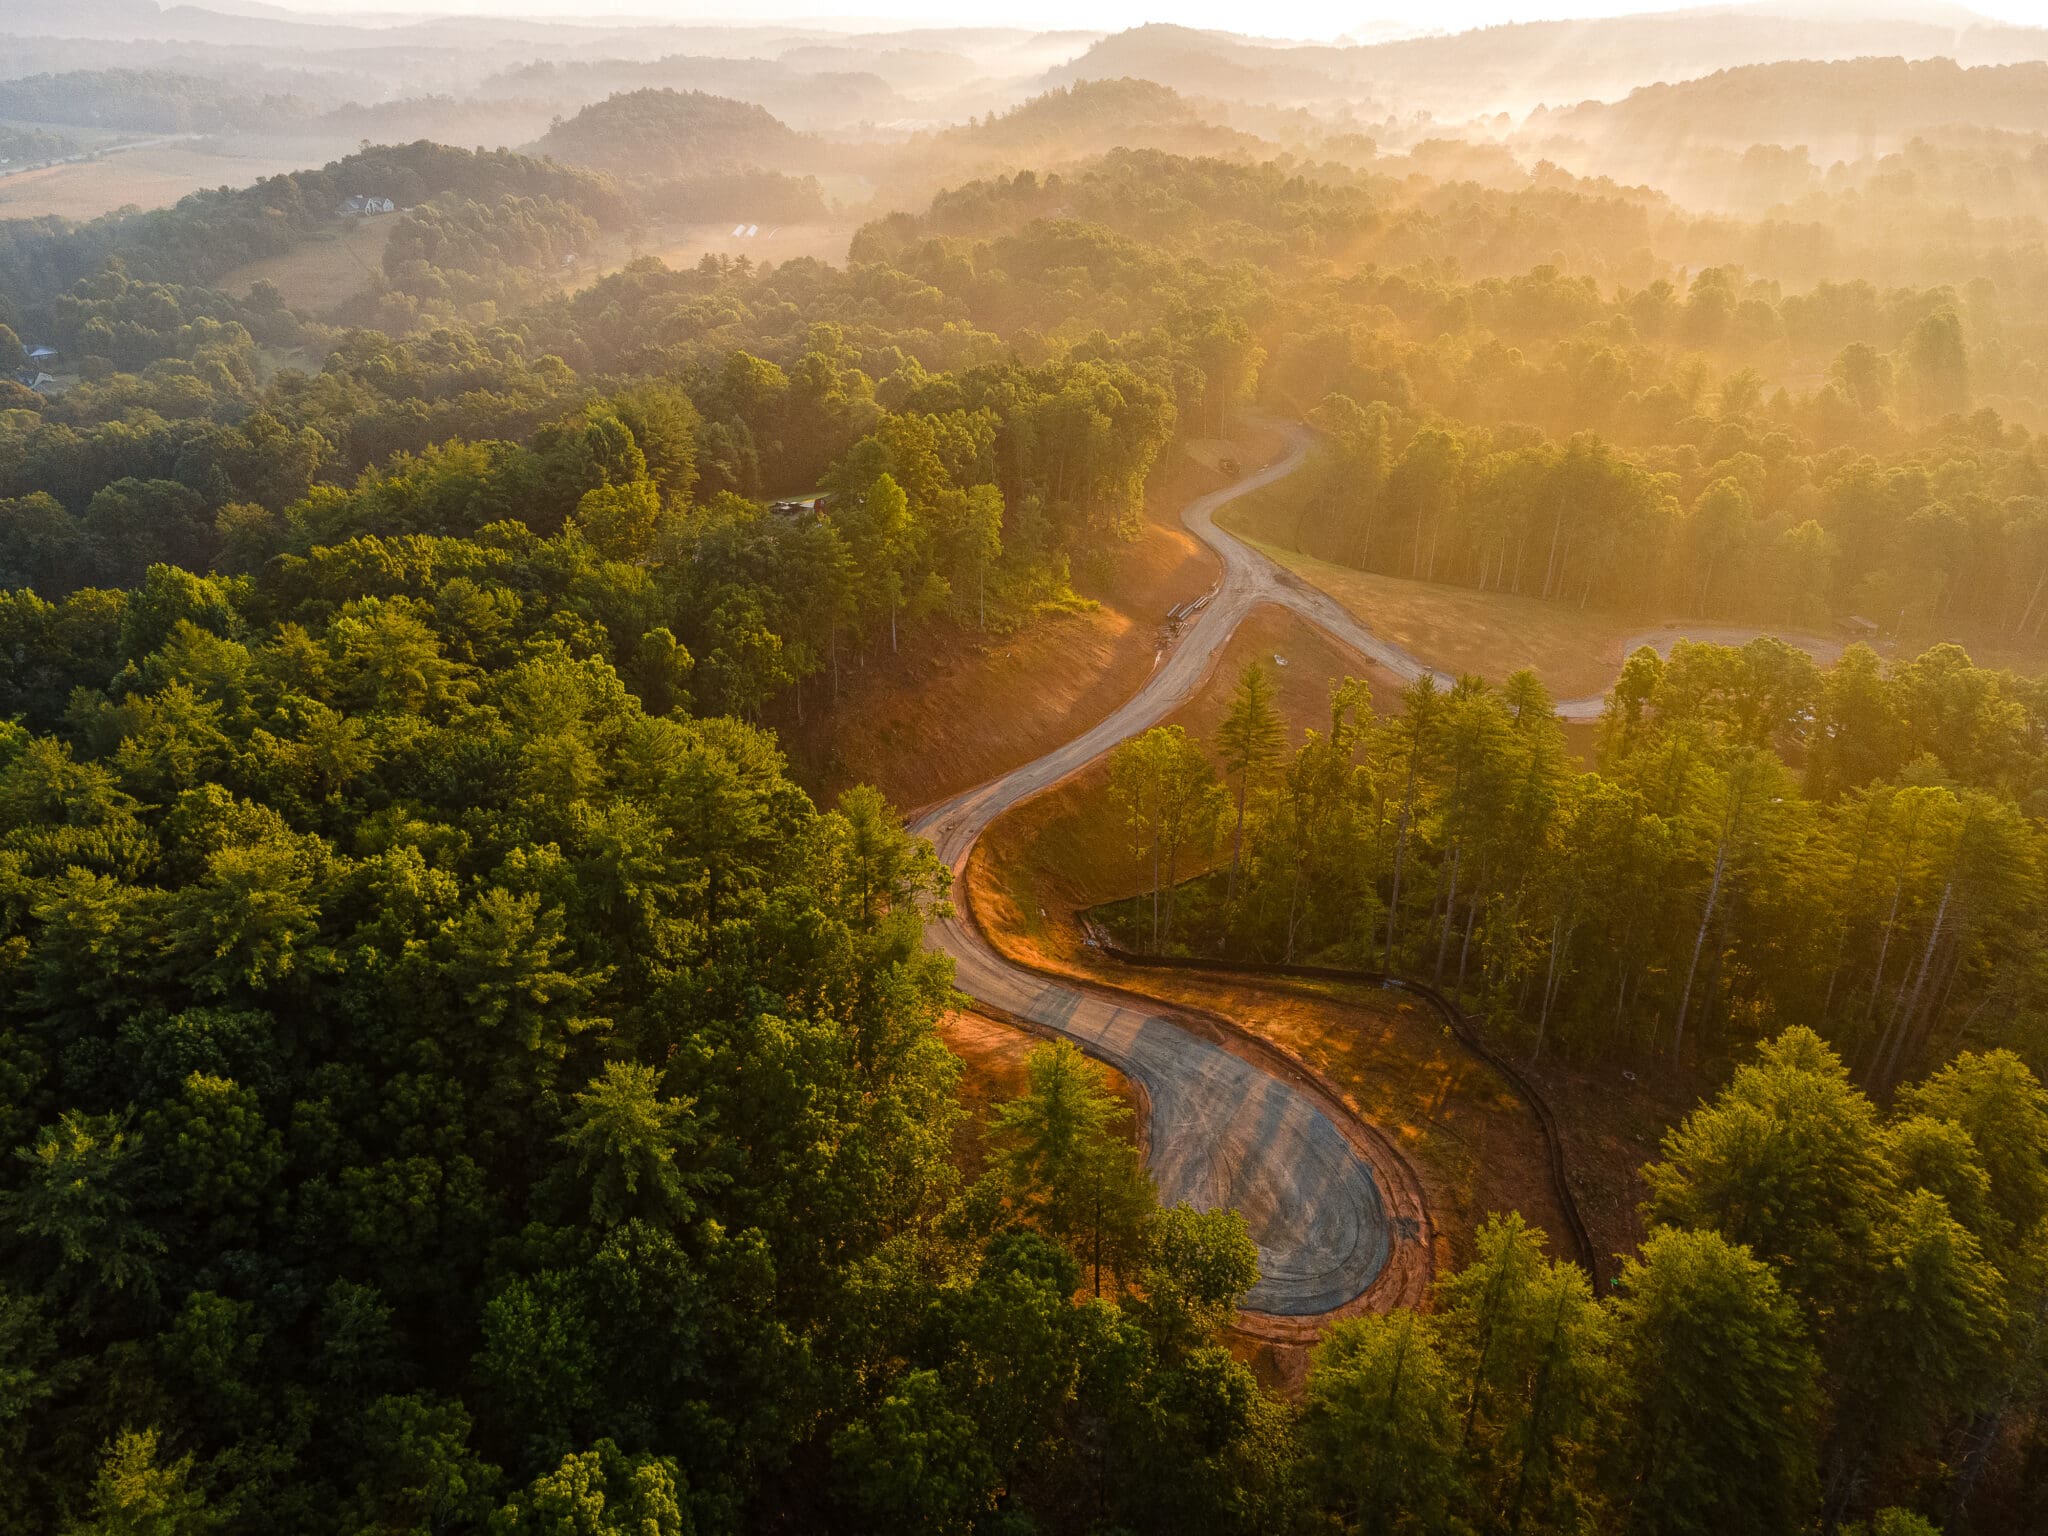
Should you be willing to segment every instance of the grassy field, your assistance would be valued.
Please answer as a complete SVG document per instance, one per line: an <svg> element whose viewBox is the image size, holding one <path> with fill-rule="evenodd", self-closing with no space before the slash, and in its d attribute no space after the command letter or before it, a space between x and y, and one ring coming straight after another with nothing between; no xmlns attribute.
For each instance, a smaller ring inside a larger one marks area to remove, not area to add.
<svg viewBox="0 0 2048 1536"><path fill-rule="evenodd" d="M329 311L362 289L380 273L383 253L397 224L395 217L334 220L330 232L280 256L265 258L236 269L222 278L220 287L237 295L245 294L259 281L269 281L278 288L288 305L317 314Z"/></svg>
<svg viewBox="0 0 2048 1536"><path fill-rule="evenodd" d="M1298 497L1285 480L1220 511L1218 523L1335 598L1380 635L1444 671L1475 673L1496 683L1520 668L1532 668L1559 699L1596 693L1610 684L1624 659L1623 641L1651 624L1651 618L1584 611L1538 599L1404 579L1356 570L1308 556L1294 547Z"/></svg>
<svg viewBox="0 0 2048 1536"><path fill-rule="evenodd" d="M1582 610L1537 598L1413 580L1350 568L1308 555L1296 546L1301 493L1293 482L1283 481L1221 509L1217 523L1332 596L1380 635L1442 670L1475 673L1496 683L1519 668L1533 668L1559 700L1604 692L1617 674L1632 636L1675 628L1702 640L1736 645L1757 632L1755 627L1674 620L1665 615ZM2048 642L1930 630L1884 641L1881 653L1907 659L1947 639L1963 645L1979 665L2001 667L2032 676L2048 670ZM1784 632L1784 637L1829 663L1841 648L1838 639Z"/></svg>
<svg viewBox="0 0 2048 1536"><path fill-rule="evenodd" d="M654 256L672 268L692 267L704 254L746 255L758 262L782 262L804 256L843 263L851 227L797 224L748 239L733 239L730 224L675 223L655 224L630 239L622 235L606 239L568 278L569 288L586 287L640 257ZM332 232L283 255L251 263L226 275L221 286L239 295L261 279L274 283L291 306L317 313L328 311L361 289L380 271L383 252L396 221L385 218L334 221Z"/></svg>
<svg viewBox="0 0 2048 1536"><path fill-rule="evenodd" d="M223 186L243 187L261 178L321 162L302 149L276 148L238 142L218 147L210 141L180 140L118 151L84 163L56 165L0 179L0 218L23 218L53 214L84 221L129 205L145 209L168 206L194 190Z"/></svg>

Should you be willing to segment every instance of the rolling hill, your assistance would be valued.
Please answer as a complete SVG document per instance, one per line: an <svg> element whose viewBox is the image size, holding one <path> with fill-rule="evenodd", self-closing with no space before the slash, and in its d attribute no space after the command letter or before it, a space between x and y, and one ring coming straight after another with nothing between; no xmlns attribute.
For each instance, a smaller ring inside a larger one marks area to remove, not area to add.
<svg viewBox="0 0 2048 1536"><path fill-rule="evenodd" d="M636 177L669 177L740 168L787 169L810 159L810 142L760 106L696 91L645 89L614 95L553 126L533 147L534 152L564 162Z"/></svg>

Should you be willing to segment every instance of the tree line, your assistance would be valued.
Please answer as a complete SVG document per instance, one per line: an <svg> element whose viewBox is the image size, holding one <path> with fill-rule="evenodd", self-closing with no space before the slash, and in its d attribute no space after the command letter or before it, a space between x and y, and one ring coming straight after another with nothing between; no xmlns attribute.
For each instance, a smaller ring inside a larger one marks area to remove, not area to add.
<svg viewBox="0 0 2048 1536"><path fill-rule="evenodd" d="M1354 1531L1779 1532L1814 1528L1902 1536L2031 1520L2042 1505L2038 1475L2021 1470L2041 1437L2043 1142L2048 1093L2010 1052L1966 1055L1903 1094L1888 1117L1851 1085L1842 1063L1811 1030L1791 1028L1665 1138L1660 1159L1646 1167L1648 1237L1603 1298L1574 1265L1546 1257L1542 1237L1512 1215L1482 1225L1473 1262L1439 1280L1431 1310L1340 1322L1317 1349L1302 1420L1308 1486ZM2022 1486L1993 1503L1979 1496L1999 1462Z"/></svg>
<svg viewBox="0 0 2048 1536"><path fill-rule="evenodd" d="M1241 676L1211 751L1176 727L1158 727L1112 754L1110 792L1152 870L1152 891L1108 913L1135 947L1293 963L1335 963L1422 977L1454 993L1532 1056L1558 1050L1577 1060L1721 1060L1790 1024L1816 1029L1875 1092L1938 1065L1962 1043L2016 1048L2038 1069L2048 1064L2048 1001L2032 943L2048 899L2042 742L2048 706L2041 684L1975 666L1953 645L1890 668L1860 645L1825 674L1803 653L1767 637L1737 648L1678 641L1668 661L1646 647L1630 659L1607 704L1594 768L1575 770L1541 683L1521 672L1496 689L1470 678L1445 691L1426 679L1405 691L1401 713L1379 718L1362 683L1334 686L1328 722L1288 748L1272 705L1272 683L1255 664Z"/></svg>

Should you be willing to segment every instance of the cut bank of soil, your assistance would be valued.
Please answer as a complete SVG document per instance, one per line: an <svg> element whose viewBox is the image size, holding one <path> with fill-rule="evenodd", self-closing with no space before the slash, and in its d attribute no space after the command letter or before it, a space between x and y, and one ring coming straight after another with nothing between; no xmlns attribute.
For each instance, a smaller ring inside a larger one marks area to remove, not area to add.
<svg viewBox="0 0 2048 1536"><path fill-rule="evenodd" d="M1089 612L1043 616L1012 635L981 642L957 635L936 655L925 635L907 636L899 653L872 652L863 664L842 658L840 703L830 708L827 679L814 679L806 690L803 721L788 702L772 718L796 779L824 804L853 783L871 783L899 808L922 807L1030 761L1071 737L1078 723L1102 718L1140 689L1158 659L1166 611L1207 591L1217 581L1217 561L1178 522L1185 502L1234 478L1219 467L1224 457L1269 457L1281 439L1267 428L1247 428L1231 443L1194 443L1148 483L1146 519L1137 540L1114 551L1100 583L1077 577L1076 588L1098 604Z"/></svg>
<svg viewBox="0 0 2048 1536"><path fill-rule="evenodd" d="M966 874L983 931L1013 960L1058 973L1138 991L1193 1014L1219 1016L1309 1068L1357 1120L1379 1128L1415 1165L1434 1224L1436 1264L1457 1264L1470 1256L1477 1225L1490 1211L1516 1209L1551 1236L1553 1251L1570 1252L1569 1230L1552 1191L1540 1128L1504 1081L1459 1046L1433 1014L1414 1003L1364 986L1131 968L1109 962L1083 943L1072 914L1080 907L1142 890L1149 875L1131 849L1107 792L1107 763L1099 761L1000 817L983 836ZM1245 619L1203 687L1168 719L1207 742L1244 664L1256 656L1276 679L1278 707L1296 739L1304 726L1326 727L1329 683L1344 674L1367 677L1382 708L1396 703L1391 678L1285 609L1259 608ZM1245 1334L1241 1350L1271 1385L1296 1390L1306 1369L1306 1351L1324 1319L1290 1337Z"/></svg>

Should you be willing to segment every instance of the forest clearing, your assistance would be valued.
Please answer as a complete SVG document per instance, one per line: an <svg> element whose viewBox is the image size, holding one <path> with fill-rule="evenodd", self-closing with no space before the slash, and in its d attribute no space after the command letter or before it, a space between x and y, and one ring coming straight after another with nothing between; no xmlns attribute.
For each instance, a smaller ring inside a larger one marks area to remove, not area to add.
<svg viewBox="0 0 2048 1536"><path fill-rule="evenodd" d="M246 293L260 281L272 284L292 308L326 313L380 277L384 252L397 225L391 217L337 218L323 238L309 240L287 253L254 261L223 275L220 285L229 292Z"/></svg>

